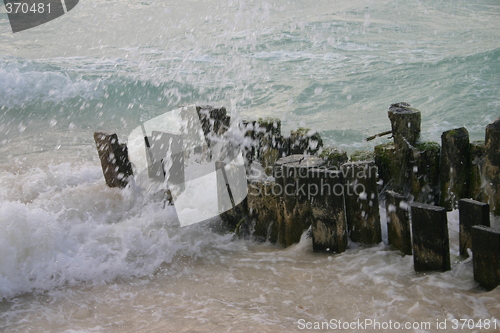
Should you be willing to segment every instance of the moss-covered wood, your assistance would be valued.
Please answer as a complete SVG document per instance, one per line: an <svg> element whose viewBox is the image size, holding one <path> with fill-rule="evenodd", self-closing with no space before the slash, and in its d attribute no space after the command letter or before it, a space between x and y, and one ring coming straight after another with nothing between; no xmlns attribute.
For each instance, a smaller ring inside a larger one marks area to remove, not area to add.
<svg viewBox="0 0 500 333"><path fill-rule="evenodd" d="M259 127L258 131L267 135L277 136L281 136L281 120L277 118L272 118L269 117L265 118L260 118L256 121Z"/></svg>
<svg viewBox="0 0 500 333"><path fill-rule="evenodd" d="M349 157L349 161L352 162L372 161L374 161L375 155L373 151L366 151L362 150L364 151L353 151Z"/></svg>
<svg viewBox="0 0 500 333"><path fill-rule="evenodd" d="M268 176L272 174L272 167L277 160L283 155L283 139L281 135L281 120L274 118L260 118L256 123L255 132L255 136L257 148L257 156L265 171Z"/></svg>
<svg viewBox="0 0 500 333"><path fill-rule="evenodd" d="M321 153L318 156L326 161L326 167L328 168L332 168L338 170L340 170L341 165L347 162L348 158L347 153L339 149L331 147L328 147L323 149Z"/></svg>
<svg viewBox="0 0 500 333"><path fill-rule="evenodd" d="M484 193L484 176L486 152L485 145L485 141L475 141L470 143L471 162L471 166L470 187L469 189L471 198L478 201L488 201Z"/></svg>
<svg viewBox="0 0 500 333"><path fill-rule="evenodd" d="M248 189L248 203L250 227L250 232L254 239L261 241L268 241L275 244L278 240L279 222L279 211L282 207L279 203L280 188L275 182L262 180L255 180L250 182Z"/></svg>
<svg viewBox="0 0 500 333"><path fill-rule="evenodd" d="M378 168L379 178L383 181L382 186L384 188L390 188L392 182L400 167L398 162L395 157L395 146L393 142L375 146L374 151L374 158L376 165Z"/></svg>
<svg viewBox="0 0 500 333"><path fill-rule="evenodd" d="M318 152L323 145L323 141L319 133L306 128L299 128L299 129L291 131L289 139L289 154L314 154Z"/></svg>
<svg viewBox="0 0 500 333"><path fill-rule="evenodd" d="M497 119L486 127L485 143L486 156L485 167L485 175L487 180L485 189L492 211L496 215L500 215L500 118Z"/></svg>

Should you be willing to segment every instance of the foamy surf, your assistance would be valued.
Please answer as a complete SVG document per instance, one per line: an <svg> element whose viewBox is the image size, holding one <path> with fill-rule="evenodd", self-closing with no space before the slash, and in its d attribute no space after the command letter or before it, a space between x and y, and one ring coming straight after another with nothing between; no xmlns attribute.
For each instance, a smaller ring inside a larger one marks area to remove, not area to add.
<svg viewBox="0 0 500 333"><path fill-rule="evenodd" d="M94 252L86 252L88 262L85 266L92 280L78 281L83 275L72 274L73 279L69 285L54 287L53 282L49 282L50 292L26 294L2 303L3 312L1 317L9 331L24 331L30 327L53 331L153 331L225 330L243 332L259 330L266 332L299 331L300 323L338 323L369 319L376 322L410 322L414 325L430 324L433 329L415 329L410 331L436 331L436 324L447 320L449 329L453 319L467 318L477 320L498 317L500 310L497 300L500 296L498 288L490 292L480 291L472 278L472 261L460 259L453 254L458 252L457 215L453 211L449 216L453 261L451 271L421 274L414 273L412 258L391 250L384 243L368 248L351 248L338 256L312 252L311 240L305 231L300 243L286 249L280 249L268 244L257 244L240 241L231 241L231 237L215 235L202 225L177 229L170 223L169 228L179 233L169 237L150 224L142 224L142 230L149 229L149 237L128 225L126 235L115 230L91 242ZM136 253L123 260L126 255L119 250L118 243L124 243ZM102 258L110 255L116 262L112 263ZM151 256L162 257L157 262L151 262ZM193 227L188 236L180 233ZM102 233L105 229L101 226L98 230ZM153 229L158 236L152 237Z"/></svg>

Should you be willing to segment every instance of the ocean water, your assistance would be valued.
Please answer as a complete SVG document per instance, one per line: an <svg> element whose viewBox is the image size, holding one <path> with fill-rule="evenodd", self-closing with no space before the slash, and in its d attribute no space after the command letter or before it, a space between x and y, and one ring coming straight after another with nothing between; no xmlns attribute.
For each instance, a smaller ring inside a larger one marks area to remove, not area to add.
<svg viewBox="0 0 500 333"><path fill-rule="evenodd" d="M454 331L453 320L500 319L500 289L485 292L473 281L472 262L458 257L458 212L449 212L452 270L444 273L415 274L411 256L403 256L382 243L367 249L354 244L342 255L313 253L309 238L288 249L240 240L213 232L207 223L180 228L173 206L165 206L161 197L137 185L123 190L106 188L92 135L97 130L115 131L122 141L142 122L186 103L224 105L233 116L248 119L271 116L281 118L284 132L302 125L320 132L326 144L349 151L371 149L388 138L365 142L363 138L391 128L386 114L390 103L405 101L422 112L422 140L439 141L442 131L465 125L472 140L484 139L484 127L500 116L500 4L493 0L463 1L368 1L350 0L235 1L85 0L64 16L41 26L13 34L2 6L0 18L0 330L8 332L205 332L209 331L254 332L304 331L300 323L309 322L368 320L417 323L409 331L436 332L438 323L447 323L447 328L439 331ZM367 327L366 331L381 331L374 327ZM479 327L465 331L486 331ZM430 328L418 323L431 322Z"/></svg>

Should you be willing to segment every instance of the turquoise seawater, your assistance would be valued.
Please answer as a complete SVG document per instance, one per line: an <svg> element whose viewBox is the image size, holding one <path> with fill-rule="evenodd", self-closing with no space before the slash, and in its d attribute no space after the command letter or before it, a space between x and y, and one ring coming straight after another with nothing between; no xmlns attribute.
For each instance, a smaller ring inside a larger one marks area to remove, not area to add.
<svg viewBox="0 0 500 333"><path fill-rule="evenodd" d="M302 124L322 132L330 144L350 146L362 143L364 136L388 129L387 109L391 103L405 101L422 111L424 139L437 140L442 130L463 126L469 129L472 139L481 139L484 135L484 126L500 115L498 93L499 48L498 7L495 1L413 1L406 3L395 1L360 2L298 1L271 3L255 1L229 2L195 1L180 5L159 1L87 1L59 19L21 33L12 34L5 14L1 20L0 55L2 126L9 128L21 127L38 132L48 124L57 123L52 130L71 128L120 130L125 135L140 122L141 117L147 119L182 104L199 103L222 105L246 118L273 116L281 117L287 130ZM11 130L6 136L16 137L19 131Z"/></svg>
<svg viewBox="0 0 500 333"><path fill-rule="evenodd" d="M92 135L97 130L115 131L122 141L144 121L185 104L225 106L232 115L247 119L280 117L284 133L300 126L318 130L327 144L349 151L371 149L374 145L387 142L387 137L365 142L366 137L390 129L387 111L390 104L405 101L422 112L422 140L440 141L441 132L465 125L472 141L484 139L484 127L500 116L500 4L495 0L445 0L317 1L205 0L175 1L149 0L81 0L75 8L56 20L22 32L12 33L4 7L0 8L0 245L0 330L13 331L209 331L289 331L298 329L298 319L317 320L369 318L404 321L500 318L499 291L479 294L473 281L471 261L458 260L458 244L452 244L453 271L441 274L418 275L413 272L412 259L389 251L384 244L368 249L354 247L335 257L314 254L306 240L294 248L283 250L214 234L203 225L179 228L173 207L164 208L162 199L143 189L131 188L122 191L105 187ZM449 214L451 240L457 242L457 213Z"/></svg>

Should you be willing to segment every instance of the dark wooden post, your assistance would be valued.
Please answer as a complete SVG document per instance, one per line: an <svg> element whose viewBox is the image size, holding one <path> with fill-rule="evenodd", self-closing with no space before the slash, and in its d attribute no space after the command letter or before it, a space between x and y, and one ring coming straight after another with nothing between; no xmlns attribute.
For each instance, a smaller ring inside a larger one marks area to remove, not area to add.
<svg viewBox="0 0 500 333"><path fill-rule="evenodd" d="M306 128L300 128L293 131L292 130L289 139L289 154L314 154L323 146L323 142L319 133Z"/></svg>
<svg viewBox="0 0 500 333"><path fill-rule="evenodd" d="M388 242L394 249L399 250L403 253L408 255L412 255L411 230L409 216L409 205L405 197L393 191L387 191L385 195L387 218L388 238Z"/></svg>
<svg viewBox="0 0 500 333"><path fill-rule="evenodd" d="M248 206L251 225L251 233L254 239L261 241L268 241L272 243L276 243L278 239L279 223L279 218L281 206L279 203L280 188L275 182L262 180L252 180L248 187Z"/></svg>
<svg viewBox="0 0 500 333"><path fill-rule="evenodd" d="M446 131L441 135L442 143L440 175L441 191L441 205L448 210L457 209L459 199L469 197L469 190L471 163L469 135L467 129L463 127L457 129Z"/></svg>
<svg viewBox="0 0 500 333"><path fill-rule="evenodd" d="M202 128L206 139L209 146L211 145L210 134L215 135L221 135L226 132L230 125L230 116L227 115L227 110L223 107L217 108L210 106L196 106L196 109L201 122Z"/></svg>
<svg viewBox="0 0 500 333"><path fill-rule="evenodd" d="M347 228L345 215L344 198L344 179L341 171L335 170L328 170L324 168L313 168L308 170L308 175L306 192L311 203L312 215L313 216L312 225L313 251L325 251L335 253L340 253L346 250L348 243Z"/></svg>
<svg viewBox="0 0 500 333"><path fill-rule="evenodd" d="M267 175L271 175L272 173L274 163L282 156L283 146L283 139L281 135L281 120L274 118L267 118L263 119L259 119L256 124L255 131L255 136L258 143L257 154L259 160Z"/></svg>
<svg viewBox="0 0 500 333"><path fill-rule="evenodd" d="M388 111L388 115L390 120L395 147L395 157L399 164L398 168L391 187L406 196L410 191L411 185L411 174L412 170L411 159L411 150L419 138L421 125L421 114L419 110L410 107L408 103L401 102L401 103L392 104Z"/></svg>
<svg viewBox="0 0 500 333"><path fill-rule="evenodd" d="M411 160L410 164L411 170L411 193L413 196L415 201L433 205L439 203L439 194L440 150L439 144L432 142L425 142L423 143L417 143L412 150Z"/></svg>
<svg viewBox="0 0 500 333"><path fill-rule="evenodd" d="M94 132L94 138L98 152L106 184L110 187L117 187L124 188L128 183L128 177L133 175L132 167L129 161L127 146L124 144L119 144L117 135L103 132Z"/></svg>
<svg viewBox="0 0 500 333"><path fill-rule="evenodd" d="M483 202L487 202L487 196L485 196L483 186L483 180L485 176L484 174L486 153L484 141L475 141L470 144L471 150L471 166L470 189L470 197L475 200Z"/></svg>
<svg viewBox="0 0 500 333"><path fill-rule="evenodd" d="M485 175L488 181L487 191L492 212L496 215L500 215L500 118L497 119L486 127L485 145L486 154Z"/></svg>
<svg viewBox="0 0 500 333"><path fill-rule="evenodd" d="M303 232L311 225L312 217L311 206L306 193L307 183L308 169L321 167L325 164L324 160L315 156L295 155L291 155L280 159L275 163L274 171L274 175L276 182L281 188L284 208L283 213L283 220L280 226L279 238L279 242L286 247L298 242Z"/></svg>
<svg viewBox="0 0 500 333"><path fill-rule="evenodd" d="M238 125L243 133L243 140L241 149L243 154L244 162L247 173L250 174L251 170L251 166L254 160L257 158L256 135L255 131L256 121L248 121L244 120Z"/></svg>
<svg viewBox="0 0 500 333"><path fill-rule="evenodd" d="M382 144L374 147L374 152L375 156L374 159L377 166L380 178L383 182L382 186L391 188L391 184L398 173L400 169L400 164L396 157L396 149L394 143L390 143Z"/></svg>
<svg viewBox="0 0 500 333"><path fill-rule="evenodd" d="M482 287L490 291L500 285L500 230L484 226L472 226L472 242L473 262L474 280L478 282Z"/></svg>
<svg viewBox="0 0 500 333"><path fill-rule="evenodd" d="M350 238L353 242L359 242L365 244L377 244L382 241L378 198L377 177L377 168L374 161L366 161L364 162L353 162L347 163L342 166L342 172L345 178L345 199L347 224Z"/></svg>
<svg viewBox="0 0 500 333"><path fill-rule="evenodd" d="M410 107L409 103L402 102L400 103L392 104L389 109L388 114L391 124L392 132L396 149L408 149L416 143L420 135L421 125L421 114L419 110Z"/></svg>
<svg viewBox="0 0 500 333"><path fill-rule="evenodd" d="M448 231L446 209L442 207L434 206L415 202L411 204L411 215L412 229L413 247L414 267L417 272L426 271L443 271L450 270L449 238Z"/></svg>
<svg viewBox="0 0 500 333"><path fill-rule="evenodd" d="M348 157L346 152L343 151L336 148L329 147L324 149L323 149L319 156L325 160L326 162L326 168L330 168L336 170L340 170L341 166L348 161Z"/></svg>
<svg viewBox="0 0 500 333"><path fill-rule="evenodd" d="M485 203L480 202L470 199L462 199L458 201L459 207L459 226L460 224L459 236L460 255L468 258L467 248L472 249L472 236L471 234L473 225L479 225L490 226L489 209L489 205Z"/></svg>

